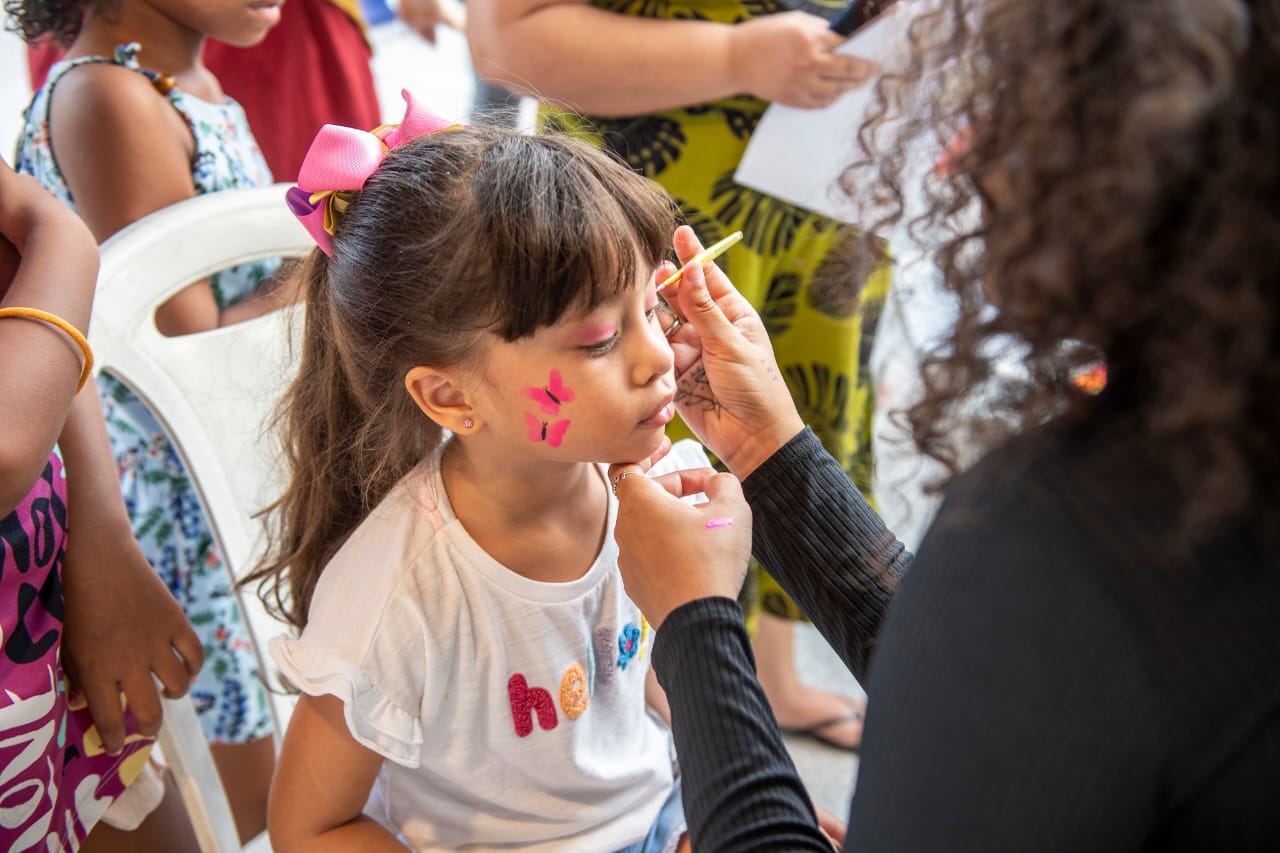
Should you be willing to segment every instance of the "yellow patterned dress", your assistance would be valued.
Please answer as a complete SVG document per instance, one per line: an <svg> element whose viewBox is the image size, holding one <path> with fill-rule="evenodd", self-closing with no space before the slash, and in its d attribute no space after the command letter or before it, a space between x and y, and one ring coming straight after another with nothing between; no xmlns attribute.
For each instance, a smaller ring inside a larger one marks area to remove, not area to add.
<svg viewBox="0 0 1280 853"><path fill-rule="evenodd" d="M734 183L733 174L767 103L745 94L696 106L619 119L583 116L545 105L540 110L541 132L564 132L592 140L618 154L639 172L661 183L676 199L684 216L705 246L739 229L745 238L717 262L763 316L783 373L802 415L864 493L871 495L870 427L874 396L866 372L874 331L891 278L884 245L860 254L849 250L859 236L849 227ZM796 8L831 18L844 2L785 5L775 0L596 0L595 7L637 17L734 23ZM766 612L799 619L798 609L767 576L761 576L759 597ZM680 423L668 430L674 440L689 434Z"/></svg>

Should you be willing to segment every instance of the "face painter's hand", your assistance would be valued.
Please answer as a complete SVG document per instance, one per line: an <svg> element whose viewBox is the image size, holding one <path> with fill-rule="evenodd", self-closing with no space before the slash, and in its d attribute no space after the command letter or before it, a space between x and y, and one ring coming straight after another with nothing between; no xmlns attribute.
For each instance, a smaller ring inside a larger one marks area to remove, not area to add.
<svg viewBox="0 0 1280 853"><path fill-rule="evenodd" d="M619 464L609 468L619 505L614 534L619 546L619 566L627 592L655 628L659 627L671 611L695 599L718 596L736 598L744 580L751 547L751 513L736 477L708 469L678 471L653 479L643 476L638 465ZM678 498L704 491L708 501L695 507Z"/></svg>
<svg viewBox="0 0 1280 853"><path fill-rule="evenodd" d="M767 333L758 314L714 264L707 264L704 270L695 264L685 273L674 295L665 291L688 321L670 337L678 358L676 402L680 416L706 446L742 480L804 427L776 362ZM685 263L702 248L692 230L684 225L675 233L674 248Z"/></svg>

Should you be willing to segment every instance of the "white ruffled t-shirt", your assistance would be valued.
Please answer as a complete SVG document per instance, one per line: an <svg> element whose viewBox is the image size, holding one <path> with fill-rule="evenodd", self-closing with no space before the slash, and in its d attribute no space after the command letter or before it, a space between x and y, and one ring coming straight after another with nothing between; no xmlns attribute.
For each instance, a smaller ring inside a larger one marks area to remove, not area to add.
<svg viewBox="0 0 1280 853"><path fill-rule="evenodd" d="M644 687L653 633L621 585L613 536L616 502L610 495L605 544L587 574L569 583L534 582L502 566L481 549L456 519L442 486L437 455L404 479L353 533L322 574L314 594L307 626L300 638L276 637L269 647L284 674L308 695L334 694L344 703L346 722L356 740L386 758L364 810L416 850L494 849L614 851L644 837L673 784L669 733L646 712ZM707 466L706 455L694 441L681 441L654 471Z"/></svg>

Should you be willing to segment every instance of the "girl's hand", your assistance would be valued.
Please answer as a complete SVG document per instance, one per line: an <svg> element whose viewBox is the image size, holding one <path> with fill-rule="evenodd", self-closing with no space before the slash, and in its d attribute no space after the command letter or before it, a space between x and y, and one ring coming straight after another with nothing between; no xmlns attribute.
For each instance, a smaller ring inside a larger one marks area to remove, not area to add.
<svg viewBox="0 0 1280 853"><path fill-rule="evenodd" d="M875 62L834 52L845 41L844 37L830 30L826 19L804 12L792 11L759 17L734 26L730 44L731 75L741 82L741 90L775 103L806 109L826 107L847 91L863 86L877 74L879 69Z"/></svg>
<svg viewBox="0 0 1280 853"><path fill-rule="evenodd" d="M745 479L757 466L805 427L778 368L767 333L757 313L714 264L708 264L705 278L701 266L689 267L678 286L666 290L663 295L673 299L688 322L670 336L676 356L677 389L675 399L680 415L701 441L741 479ZM689 261L702 248L691 228L683 225L675 234L674 245L681 261Z"/></svg>
<svg viewBox="0 0 1280 853"><path fill-rule="evenodd" d="M614 534L619 546L619 566L627 592L656 629L672 610L692 600L715 596L736 598L745 577L751 544L751 511L734 476L707 469L678 471L652 479L644 476L638 464L611 465L609 475L620 503ZM683 496L704 491L709 501L696 507L678 499Z"/></svg>
<svg viewBox="0 0 1280 853"><path fill-rule="evenodd" d="M203 663L203 650L182 609L140 550L127 524L98 523L83 505L70 505L71 519L63 568L65 595L63 662L74 691L84 696L107 753L115 753L123 747L126 735L120 697L123 691L141 734L153 737L159 730L163 711L153 674L169 699L184 696Z"/></svg>

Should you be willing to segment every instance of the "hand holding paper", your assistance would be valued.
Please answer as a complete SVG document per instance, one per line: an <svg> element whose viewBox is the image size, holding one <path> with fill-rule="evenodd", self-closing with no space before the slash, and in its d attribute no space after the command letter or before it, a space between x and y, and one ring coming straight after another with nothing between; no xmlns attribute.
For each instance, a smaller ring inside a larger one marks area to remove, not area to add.
<svg viewBox="0 0 1280 853"><path fill-rule="evenodd" d="M800 109L776 103L769 107L756 129L734 176L738 183L842 221L854 221L854 203L841 194L836 183L842 171L859 153L856 136L874 97L872 85L846 92L824 109ZM914 13L914 4L899 3L886 10L838 47L838 54L866 59L883 67L908 50L907 27Z"/></svg>
<svg viewBox="0 0 1280 853"><path fill-rule="evenodd" d="M859 56L838 51L843 41L840 35L830 30L825 19L805 12L792 11L761 16L733 26L731 30L730 63L735 90L746 92L771 102L804 109L828 106L848 90L865 84L879 69Z"/></svg>

